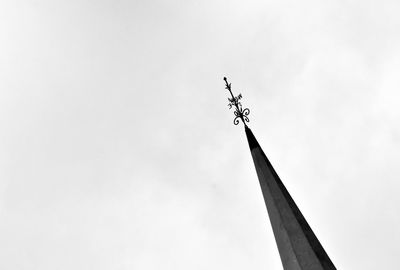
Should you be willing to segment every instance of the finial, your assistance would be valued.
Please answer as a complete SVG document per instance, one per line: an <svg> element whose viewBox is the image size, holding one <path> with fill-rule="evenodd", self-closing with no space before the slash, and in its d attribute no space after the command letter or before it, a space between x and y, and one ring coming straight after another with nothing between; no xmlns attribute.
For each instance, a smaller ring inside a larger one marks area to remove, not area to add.
<svg viewBox="0 0 400 270"><path fill-rule="evenodd" d="M227 89L230 93L232 98L228 98L229 102L228 106L230 110L234 105L235 109L234 113L235 117L233 121L234 125L238 125L240 121L238 120L241 119L245 127L247 127L247 126L246 122L250 122L247 116L250 114L250 110L248 108L242 109L242 106L240 101L239 101L242 97L241 93L239 95L235 97L232 93L231 88L231 83L228 83L227 79L228 78L224 77L225 84L225 89Z"/></svg>

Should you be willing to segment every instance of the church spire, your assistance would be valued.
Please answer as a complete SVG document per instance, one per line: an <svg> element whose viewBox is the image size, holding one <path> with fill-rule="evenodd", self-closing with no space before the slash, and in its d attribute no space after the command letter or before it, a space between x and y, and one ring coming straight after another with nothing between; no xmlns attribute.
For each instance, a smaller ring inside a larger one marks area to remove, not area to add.
<svg viewBox="0 0 400 270"><path fill-rule="evenodd" d="M250 129L247 125L249 111L246 107L243 111L240 102L241 94L235 98L231 91L231 84L227 82L227 78L223 77L227 88L231 94L232 98L229 98L230 104L230 108L236 106L234 125L238 125L240 118L245 125L245 131L256 170L267 209L284 270L337 270L319 241L282 182Z"/></svg>

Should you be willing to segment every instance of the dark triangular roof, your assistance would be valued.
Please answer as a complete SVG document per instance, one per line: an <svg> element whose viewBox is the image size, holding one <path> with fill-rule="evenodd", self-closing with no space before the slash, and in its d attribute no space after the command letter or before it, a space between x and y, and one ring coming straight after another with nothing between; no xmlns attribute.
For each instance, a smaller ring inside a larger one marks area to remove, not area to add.
<svg viewBox="0 0 400 270"><path fill-rule="evenodd" d="M266 205L282 262L283 266L285 270L327 270L336 269L322 246L282 182L250 129L245 124L245 129L249 145Z"/></svg>

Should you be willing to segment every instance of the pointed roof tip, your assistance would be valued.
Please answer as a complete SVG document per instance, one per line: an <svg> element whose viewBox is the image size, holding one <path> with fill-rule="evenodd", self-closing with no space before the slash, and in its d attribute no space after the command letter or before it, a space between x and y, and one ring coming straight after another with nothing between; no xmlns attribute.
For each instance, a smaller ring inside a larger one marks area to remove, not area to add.
<svg viewBox="0 0 400 270"><path fill-rule="evenodd" d="M329 270L337 270L308 223L281 180L256 139L250 128L245 124L245 130L247 138L266 205L281 258L284 269L310 269ZM298 266L295 268L293 262ZM259 151L252 151L257 148Z"/></svg>
<svg viewBox="0 0 400 270"><path fill-rule="evenodd" d="M245 130L249 145L250 149L251 150L255 148L259 147L259 145L257 141L250 128L246 125L245 126Z"/></svg>

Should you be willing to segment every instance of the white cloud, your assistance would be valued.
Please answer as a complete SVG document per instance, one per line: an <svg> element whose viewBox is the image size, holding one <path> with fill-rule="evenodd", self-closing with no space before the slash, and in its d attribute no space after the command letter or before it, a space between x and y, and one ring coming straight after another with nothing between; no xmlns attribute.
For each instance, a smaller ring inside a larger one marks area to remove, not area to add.
<svg viewBox="0 0 400 270"><path fill-rule="evenodd" d="M297 203L338 268L359 269L394 268L399 228L397 189L399 134L398 123L399 83L399 4L395 1L308 2L220 1L206 2L184 1L133 2L129 1L70 1L65 3L49 1L2 1L0 8L0 238L0 269L161 269L204 269L223 268L280 269L281 265L243 130L232 125L233 115L228 109L222 76L227 76L233 84L233 91L243 95L243 104L251 109L250 126Z"/></svg>

